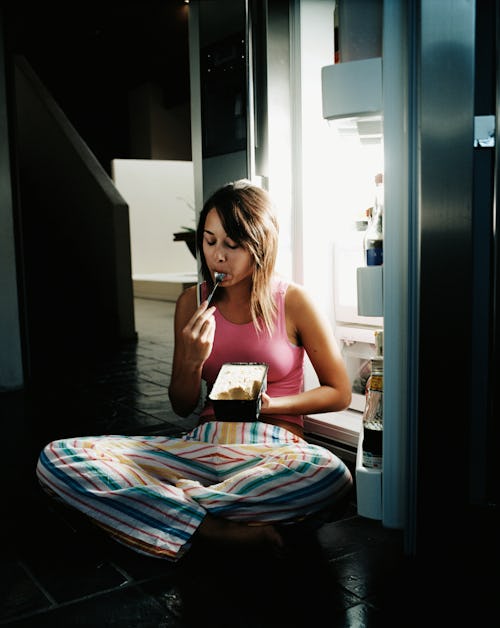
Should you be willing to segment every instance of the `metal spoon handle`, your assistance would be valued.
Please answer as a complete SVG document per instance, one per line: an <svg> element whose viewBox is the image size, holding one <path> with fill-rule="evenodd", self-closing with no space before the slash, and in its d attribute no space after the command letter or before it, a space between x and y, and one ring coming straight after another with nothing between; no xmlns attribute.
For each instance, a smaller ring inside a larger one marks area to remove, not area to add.
<svg viewBox="0 0 500 628"><path fill-rule="evenodd" d="M216 281L214 287L209 295L207 299L207 307L209 306L216 289L218 286L220 282L221 281Z"/></svg>

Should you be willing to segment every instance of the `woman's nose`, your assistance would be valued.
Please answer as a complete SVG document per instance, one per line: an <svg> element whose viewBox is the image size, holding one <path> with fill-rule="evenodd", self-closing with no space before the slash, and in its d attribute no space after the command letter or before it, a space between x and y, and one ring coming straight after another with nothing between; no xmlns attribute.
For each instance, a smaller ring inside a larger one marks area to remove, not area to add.
<svg viewBox="0 0 500 628"><path fill-rule="evenodd" d="M218 261L224 261L225 259L225 252L223 248L224 247L217 245L215 251L215 259Z"/></svg>

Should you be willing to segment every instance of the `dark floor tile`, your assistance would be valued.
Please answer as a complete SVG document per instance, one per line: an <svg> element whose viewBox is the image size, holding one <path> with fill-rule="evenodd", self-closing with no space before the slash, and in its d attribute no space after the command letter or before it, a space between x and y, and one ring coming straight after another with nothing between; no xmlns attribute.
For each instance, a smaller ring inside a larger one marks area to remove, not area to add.
<svg viewBox="0 0 500 628"><path fill-rule="evenodd" d="M144 375L147 379L150 375L156 382L157 378L162 378L163 382L165 378L169 383L172 370L172 364L169 362L163 362L157 361L150 369L146 370Z"/></svg>
<svg viewBox="0 0 500 628"><path fill-rule="evenodd" d="M348 591L361 599L365 599L379 591L378 587L383 585L385 579L389 579L393 582L393 575L398 567L397 561L387 552L383 552L375 550L365 549L334 560L335 567L339 583Z"/></svg>
<svg viewBox="0 0 500 628"><path fill-rule="evenodd" d="M51 602L27 572L20 562L0 560L0 624L24 614L28 614L51 607Z"/></svg>
<svg viewBox="0 0 500 628"><path fill-rule="evenodd" d="M139 376L141 380L153 383L162 387L162 392L165 393L168 389L171 372L171 367L166 364L155 363L155 364L148 368L144 368L139 371ZM163 370L160 369L163 365Z"/></svg>
<svg viewBox="0 0 500 628"><path fill-rule="evenodd" d="M11 541L16 548L17 555L30 574L55 603L63 603L102 591L122 586L129 581L128 575L115 566L106 554L106 546L103 542L104 533L82 514L46 498L37 501L33 500L31 518L28 513L23 514L19 508L17 528L11 537ZM32 514L36 511L36 519Z"/></svg>
<svg viewBox="0 0 500 628"><path fill-rule="evenodd" d="M157 343L150 343L146 345L140 341L137 346L136 353L134 357L134 361L138 372L142 373L144 371L154 367L155 365L168 362L169 358L166 345Z"/></svg>
<svg viewBox="0 0 500 628"><path fill-rule="evenodd" d="M351 516L347 513L342 519L342 525L336 525L336 522L325 524L318 532L320 541L325 548L330 559L338 558L355 553L362 549L380 546L390 550L397 554L403 554L403 537L401 531L385 529L380 521L368 519L355 514Z"/></svg>
<svg viewBox="0 0 500 628"><path fill-rule="evenodd" d="M122 402L116 402L109 405L106 413L102 413L96 420L93 433L98 434L121 433L126 434L143 432L148 433L150 429L157 429L164 423L168 416L167 412L164 417L158 416L152 413L145 412L135 407Z"/></svg>
<svg viewBox="0 0 500 628"><path fill-rule="evenodd" d="M171 406L166 387L163 387L163 390L152 396L135 393L136 394L130 394L128 398L121 399L121 403L125 403L143 412L153 415L158 418L165 418L168 414L172 412Z"/></svg>
<svg viewBox="0 0 500 628"><path fill-rule="evenodd" d="M137 347L136 360L137 367L140 372L158 366L172 364L173 346L166 342L162 343L157 342L144 345L144 343L140 342Z"/></svg>
<svg viewBox="0 0 500 628"><path fill-rule="evenodd" d="M119 571L103 557L95 553L92 547L88 542L77 535L73 544L68 546L60 545L53 546L45 553L40 552L29 557L28 564L30 571L43 588L59 604L91 595L100 592L124 586L127 582L127 577Z"/></svg>
<svg viewBox="0 0 500 628"><path fill-rule="evenodd" d="M182 628L180 621L152 596L146 593L138 586L130 586L114 591L98 595L56 608L47 613L40 613L8 624L15 628L103 628L113 626L119 628Z"/></svg>
<svg viewBox="0 0 500 628"><path fill-rule="evenodd" d="M109 384L118 383L121 385L125 385L129 382L133 382L136 380L138 371L137 370L136 361L135 357L130 361L121 361L117 364L105 365L100 365L95 376L95 385L102 387Z"/></svg>
<svg viewBox="0 0 500 628"><path fill-rule="evenodd" d="M167 381L161 384L146 380L141 378L137 378L133 384L133 389L135 393L146 397L164 395L166 391Z"/></svg>

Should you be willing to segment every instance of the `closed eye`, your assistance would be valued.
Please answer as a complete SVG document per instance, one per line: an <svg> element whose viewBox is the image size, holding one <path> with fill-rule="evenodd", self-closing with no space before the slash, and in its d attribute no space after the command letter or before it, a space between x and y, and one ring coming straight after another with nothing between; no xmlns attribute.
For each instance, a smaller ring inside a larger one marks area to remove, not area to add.
<svg viewBox="0 0 500 628"><path fill-rule="evenodd" d="M236 243L234 244L225 241L224 246L232 250L238 249L240 245ZM209 247L213 246L218 242L215 240L210 240L206 237L205 242Z"/></svg>

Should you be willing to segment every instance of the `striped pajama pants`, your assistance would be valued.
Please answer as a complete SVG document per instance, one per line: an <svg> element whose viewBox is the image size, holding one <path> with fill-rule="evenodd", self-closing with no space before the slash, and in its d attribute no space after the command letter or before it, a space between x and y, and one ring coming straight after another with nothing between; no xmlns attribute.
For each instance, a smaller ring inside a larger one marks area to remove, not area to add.
<svg viewBox="0 0 500 628"><path fill-rule="evenodd" d="M250 524L285 523L313 514L332 504L349 490L352 484L350 472L341 460L328 450L309 443L285 429L261 422L223 422L213 421L201 425L181 437L105 435L62 439L49 443L40 454L37 469L37 476L43 488L52 495L84 513L119 541L139 552L165 559L176 560L190 547L192 538L206 514Z"/></svg>

